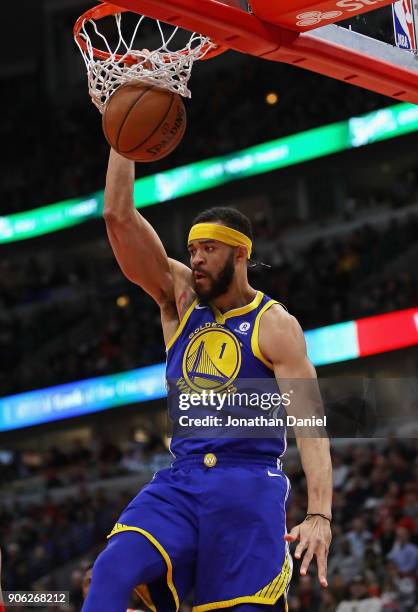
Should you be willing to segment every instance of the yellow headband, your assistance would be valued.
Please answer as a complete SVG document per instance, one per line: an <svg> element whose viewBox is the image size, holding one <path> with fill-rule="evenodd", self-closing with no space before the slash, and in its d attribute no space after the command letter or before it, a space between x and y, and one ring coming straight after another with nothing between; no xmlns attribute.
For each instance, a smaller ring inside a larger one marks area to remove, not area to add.
<svg viewBox="0 0 418 612"><path fill-rule="evenodd" d="M194 240L209 239L213 239L222 242L231 246L243 246L247 247L248 259L251 257L252 245L252 241L246 235L239 231L226 226L213 223L197 223L190 230L188 238L188 244Z"/></svg>

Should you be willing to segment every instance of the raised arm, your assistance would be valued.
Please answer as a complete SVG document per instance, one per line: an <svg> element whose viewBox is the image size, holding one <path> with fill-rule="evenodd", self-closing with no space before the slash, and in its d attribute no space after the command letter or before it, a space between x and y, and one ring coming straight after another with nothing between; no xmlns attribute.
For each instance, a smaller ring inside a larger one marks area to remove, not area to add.
<svg viewBox="0 0 418 612"><path fill-rule="evenodd" d="M121 269L127 278L141 287L159 304L165 301L174 301L174 286L173 277L166 252L157 234L150 224L134 208L133 194L134 180L134 162L122 157L112 149L110 153L106 181L104 204L104 216L108 235L113 251Z"/></svg>
<svg viewBox="0 0 418 612"><path fill-rule="evenodd" d="M331 537L330 525L332 497L332 471L329 440L324 429L319 428L295 427L296 440L306 478L308 494L307 513L322 515L309 517L299 525L295 526L285 538L289 541L300 540L294 554L297 559L305 552L300 570L301 575L306 574L309 564L315 554L317 560L319 581L322 587L327 587L326 572L327 558ZM259 344L261 352L273 365L275 374L281 392L290 393L291 400L286 409L287 414L298 418L322 417L323 409L315 370L307 356L306 345L303 333L296 319L279 306L274 306L262 316L259 334Z"/></svg>
<svg viewBox="0 0 418 612"><path fill-rule="evenodd" d="M186 266L169 258L159 237L148 221L135 209L133 199L134 177L134 162L123 157L111 149L106 180L104 214L108 236L115 256L124 275L143 289L160 305L179 302L175 293L187 292L187 287L191 285L191 273Z"/></svg>

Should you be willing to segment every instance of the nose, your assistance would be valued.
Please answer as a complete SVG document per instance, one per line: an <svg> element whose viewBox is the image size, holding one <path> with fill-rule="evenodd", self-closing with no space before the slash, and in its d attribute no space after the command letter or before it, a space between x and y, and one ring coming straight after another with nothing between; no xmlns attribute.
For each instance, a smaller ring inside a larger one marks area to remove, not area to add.
<svg viewBox="0 0 418 612"><path fill-rule="evenodd" d="M203 252L197 249L191 259L191 263L193 268L197 267L205 262L204 255L203 257Z"/></svg>

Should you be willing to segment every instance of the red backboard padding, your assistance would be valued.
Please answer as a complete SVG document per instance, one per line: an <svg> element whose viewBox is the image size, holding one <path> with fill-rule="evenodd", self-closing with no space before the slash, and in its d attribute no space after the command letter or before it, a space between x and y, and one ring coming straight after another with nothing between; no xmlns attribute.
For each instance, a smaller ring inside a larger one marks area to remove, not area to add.
<svg viewBox="0 0 418 612"><path fill-rule="evenodd" d="M289 29L304 32L325 25L354 17L359 14L367 12L392 4L393 0L320 0L316 2L309 0L286 0L286 2L275 2L271 0L251 0L252 12L258 17L264 20Z"/></svg>
<svg viewBox="0 0 418 612"><path fill-rule="evenodd" d="M159 20L210 36L221 45L242 52L272 60L291 64L401 100L418 104L418 70L408 69L396 63L391 63L375 56L353 50L349 47L319 38L308 32L301 33L270 23L240 9L212 0L125 0L116 0L119 6L144 14ZM373 8L373 3L388 4L388 0L339 0L349 4L362 4ZM270 0L259 0L265 2L266 6ZM278 0L274 5L279 6Z"/></svg>

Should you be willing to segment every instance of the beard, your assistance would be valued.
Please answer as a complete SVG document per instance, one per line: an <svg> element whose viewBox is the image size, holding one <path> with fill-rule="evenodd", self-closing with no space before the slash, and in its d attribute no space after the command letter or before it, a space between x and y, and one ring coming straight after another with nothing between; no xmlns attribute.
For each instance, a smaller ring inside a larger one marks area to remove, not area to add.
<svg viewBox="0 0 418 612"><path fill-rule="evenodd" d="M223 267L216 277L206 272L205 271L206 278L209 282L209 286L205 289L196 285L195 279L193 279L194 290L201 301L208 302L226 293L232 282L235 270L234 261L234 252L231 252Z"/></svg>

